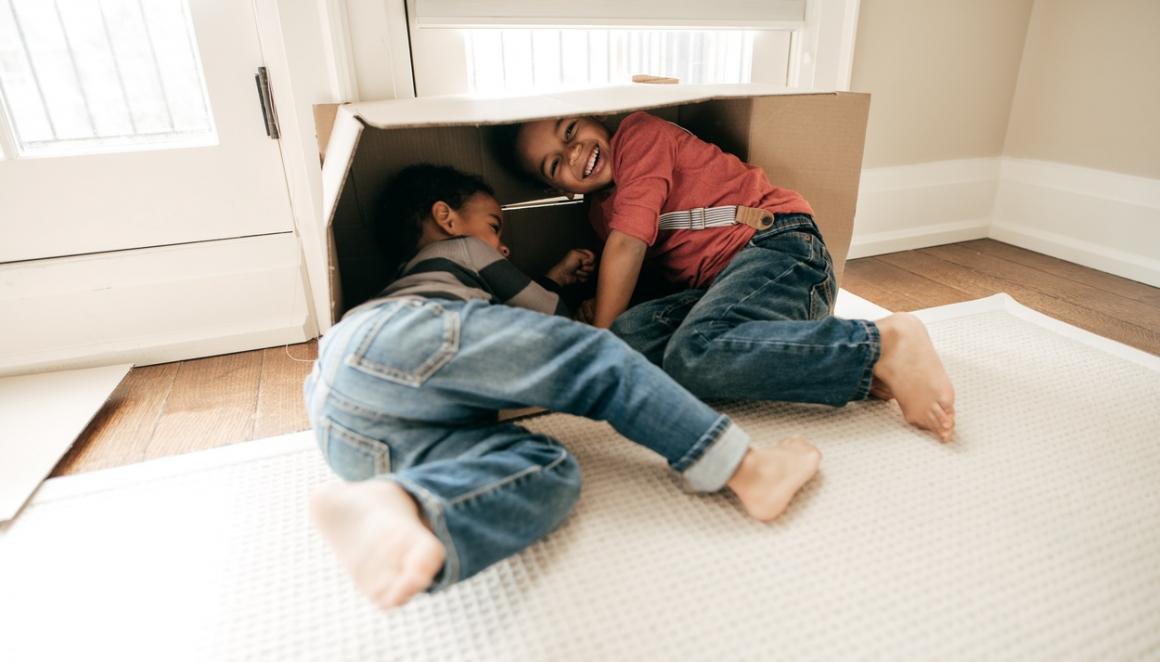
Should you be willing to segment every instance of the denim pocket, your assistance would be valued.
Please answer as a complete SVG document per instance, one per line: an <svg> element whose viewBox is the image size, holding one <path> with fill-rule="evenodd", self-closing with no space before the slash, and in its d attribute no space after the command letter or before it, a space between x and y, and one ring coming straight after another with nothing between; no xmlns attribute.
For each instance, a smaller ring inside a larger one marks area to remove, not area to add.
<svg viewBox="0 0 1160 662"><path fill-rule="evenodd" d="M824 242L812 232L801 230L790 230L782 233L767 243L765 247L793 256L809 266L811 278L821 277L810 285L809 315L811 319L821 319L832 314L836 292L836 284L832 264L832 259Z"/></svg>
<svg viewBox="0 0 1160 662"><path fill-rule="evenodd" d="M319 423L317 438L324 457L334 472L347 481L357 481L366 480L378 475L389 473L391 469L390 449L387 443L358 433L335 422L328 417L324 417Z"/></svg>
<svg viewBox="0 0 1160 662"><path fill-rule="evenodd" d="M438 303L427 300L403 300L385 307L368 321L368 329L356 348L345 361L356 370L406 386L418 387L452 359L460 347L460 317L457 311L446 309Z"/></svg>

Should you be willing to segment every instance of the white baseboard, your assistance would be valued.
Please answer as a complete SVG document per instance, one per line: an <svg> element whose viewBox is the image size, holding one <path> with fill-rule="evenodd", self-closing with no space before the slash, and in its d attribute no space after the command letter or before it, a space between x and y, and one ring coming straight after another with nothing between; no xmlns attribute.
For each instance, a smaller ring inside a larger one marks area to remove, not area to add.
<svg viewBox="0 0 1160 662"><path fill-rule="evenodd" d="M922 225L911 229L887 231L872 233L855 233L848 255L849 259L892 253L988 237L990 222L988 218L949 223Z"/></svg>
<svg viewBox="0 0 1160 662"><path fill-rule="evenodd" d="M1002 165L990 232L992 238L1110 273L1160 287L1160 181L1064 164L1005 158Z"/></svg>
<svg viewBox="0 0 1160 662"><path fill-rule="evenodd" d="M936 162L864 170L862 179L849 259L987 237L1156 286L1160 286L1160 181L1057 163L997 157L991 158Z"/></svg>
<svg viewBox="0 0 1160 662"><path fill-rule="evenodd" d="M987 237L999 169L999 158L983 158L868 169L862 175L853 235L848 258L856 258Z"/></svg>
<svg viewBox="0 0 1160 662"><path fill-rule="evenodd" d="M1160 287L1160 260L1153 259L1084 241L1067 236L1035 229L1025 225L996 223L991 226L989 237L999 241L1150 285L1154 287Z"/></svg>
<svg viewBox="0 0 1160 662"><path fill-rule="evenodd" d="M144 365L248 350L307 340L315 334L309 314L299 246L293 233L0 265L0 319L5 320L4 343L0 344L0 376L121 363Z"/></svg>

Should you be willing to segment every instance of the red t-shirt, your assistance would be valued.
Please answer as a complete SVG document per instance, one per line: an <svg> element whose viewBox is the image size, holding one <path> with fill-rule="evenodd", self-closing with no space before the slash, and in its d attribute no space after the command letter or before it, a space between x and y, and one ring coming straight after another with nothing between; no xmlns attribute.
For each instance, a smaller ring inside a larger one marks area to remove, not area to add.
<svg viewBox="0 0 1160 662"><path fill-rule="evenodd" d="M731 205L754 207L778 213L813 213L809 203L796 191L774 187L759 167L750 165L693 135L679 126L643 112L635 112L624 119L611 140L613 188L591 195L588 218L601 239L606 239L613 229L641 240L649 246L646 257L661 270L667 280L693 288L706 287L753 235L754 229L742 224L699 230L659 230L659 215L668 212Z"/></svg>

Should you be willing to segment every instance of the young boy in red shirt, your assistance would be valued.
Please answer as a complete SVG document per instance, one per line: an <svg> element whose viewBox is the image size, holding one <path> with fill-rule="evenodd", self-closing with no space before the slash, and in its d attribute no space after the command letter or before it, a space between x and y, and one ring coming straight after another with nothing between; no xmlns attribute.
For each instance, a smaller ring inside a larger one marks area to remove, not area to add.
<svg viewBox="0 0 1160 662"><path fill-rule="evenodd" d="M565 194L586 194L590 222L604 242L591 323L614 331L695 394L704 398L736 398L824 403L837 406L872 395L897 399L907 421L950 441L954 430L954 390L922 322L908 314L895 314L876 322L831 317L836 288L831 259L813 219L810 204L797 192L772 186L762 170L668 122L640 111L626 116L613 136L594 118L573 117L522 124L516 138L515 153L524 169ZM627 309L646 258L669 281L689 289ZM772 215L772 222L705 226L706 216L700 210L670 218L668 213L728 206ZM674 222L684 229L664 229Z"/></svg>

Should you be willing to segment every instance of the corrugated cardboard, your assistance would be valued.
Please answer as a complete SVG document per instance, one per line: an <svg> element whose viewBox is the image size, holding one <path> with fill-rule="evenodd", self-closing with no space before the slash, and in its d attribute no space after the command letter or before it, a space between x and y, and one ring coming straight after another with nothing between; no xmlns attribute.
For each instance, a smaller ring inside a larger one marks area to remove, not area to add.
<svg viewBox="0 0 1160 662"><path fill-rule="evenodd" d="M626 113L644 108L765 169L772 183L801 192L811 204L833 257L839 280L849 247L863 151L869 96L864 94L792 91L762 85L688 86L635 85L521 98L493 99L438 97L339 105L329 136L322 121L319 127L320 145L327 145L323 169L323 216L330 232L332 319L377 293L393 275L394 265L388 265L375 247L370 230L385 183L403 167L421 162L449 165L483 176L495 189L500 202L506 205L544 198L546 191L507 171L492 152L492 126L573 115L600 115L613 128ZM533 275L542 272L571 247L594 245L580 204L506 211L505 237L515 263Z"/></svg>

